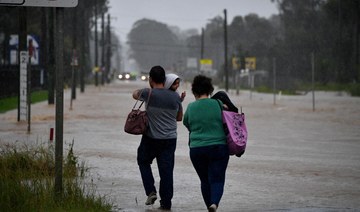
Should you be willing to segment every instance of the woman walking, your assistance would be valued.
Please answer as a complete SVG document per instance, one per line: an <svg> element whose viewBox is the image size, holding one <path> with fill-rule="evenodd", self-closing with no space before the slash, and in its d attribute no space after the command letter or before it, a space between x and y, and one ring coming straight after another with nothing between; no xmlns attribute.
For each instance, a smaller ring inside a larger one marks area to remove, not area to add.
<svg viewBox="0 0 360 212"><path fill-rule="evenodd" d="M184 115L183 123L189 131L189 136L190 158L195 169L201 181L201 191L205 204L209 211L213 212L217 210L224 190L225 177L226 169L228 164L229 156L228 147L226 143L226 137L223 126L221 111L222 104L218 100L209 98L214 89L210 78L200 75L199 75L194 78L192 85L192 92L196 100L189 104Z"/></svg>

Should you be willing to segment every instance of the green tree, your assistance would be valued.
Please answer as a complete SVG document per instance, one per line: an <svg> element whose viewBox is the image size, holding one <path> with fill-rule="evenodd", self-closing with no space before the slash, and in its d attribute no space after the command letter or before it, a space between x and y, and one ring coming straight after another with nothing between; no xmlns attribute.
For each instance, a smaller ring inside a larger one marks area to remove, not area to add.
<svg viewBox="0 0 360 212"><path fill-rule="evenodd" d="M176 35L169 29L167 25L153 20L146 19L142 19L136 22L135 22L128 36L128 41L131 48L132 53L130 56L135 59L142 70L149 70L152 66L157 65L161 65L167 69L171 69L176 62L179 57L179 47L180 49L179 41Z"/></svg>
<svg viewBox="0 0 360 212"><path fill-rule="evenodd" d="M350 82L354 80L358 82L360 81L360 66L359 62L360 58L360 45L359 41L360 37L360 0L329 0L324 6L324 10L326 14L326 18L331 22L331 30L329 30L328 34L333 33L332 38L333 46L332 57L336 63L335 67L337 71L335 72L337 81L342 82Z"/></svg>

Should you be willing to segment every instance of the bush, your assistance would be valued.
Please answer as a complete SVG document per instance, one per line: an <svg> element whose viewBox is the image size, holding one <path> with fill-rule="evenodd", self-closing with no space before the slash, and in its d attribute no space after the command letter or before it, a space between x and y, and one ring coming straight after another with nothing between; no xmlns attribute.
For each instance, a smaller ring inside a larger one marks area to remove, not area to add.
<svg viewBox="0 0 360 212"><path fill-rule="evenodd" d="M22 147L17 147L9 145L0 146L0 203L2 211L111 211L112 205L108 203L104 197L95 196L95 186L92 184L85 184L83 179L86 169L83 164L79 166L77 157L73 154L73 143L72 143L68 154L64 162L64 166L63 191L61 195L55 195L54 186L54 168L55 170L54 154L52 150L41 146L30 148L26 146Z"/></svg>
<svg viewBox="0 0 360 212"><path fill-rule="evenodd" d="M349 89L349 93L353 96L360 96L360 83L354 83L356 84L351 84Z"/></svg>

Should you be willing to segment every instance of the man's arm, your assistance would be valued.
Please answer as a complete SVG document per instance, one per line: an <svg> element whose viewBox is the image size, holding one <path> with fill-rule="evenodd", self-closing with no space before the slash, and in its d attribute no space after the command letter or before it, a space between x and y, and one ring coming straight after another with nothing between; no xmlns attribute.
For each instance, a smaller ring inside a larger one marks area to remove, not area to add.
<svg viewBox="0 0 360 212"><path fill-rule="evenodd" d="M182 121L183 116L183 112L182 108L178 111L176 119L178 121Z"/></svg>

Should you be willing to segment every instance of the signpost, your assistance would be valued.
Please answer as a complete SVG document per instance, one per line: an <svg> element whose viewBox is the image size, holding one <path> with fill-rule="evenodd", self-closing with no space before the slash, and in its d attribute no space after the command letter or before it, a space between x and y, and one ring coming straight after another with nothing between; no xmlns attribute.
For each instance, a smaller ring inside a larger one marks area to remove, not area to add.
<svg viewBox="0 0 360 212"><path fill-rule="evenodd" d="M245 68L250 71L249 73L249 77L250 93L250 101L252 98L252 92L254 85L254 79L255 75L254 72L256 69L256 57L246 57L245 60Z"/></svg>
<svg viewBox="0 0 360 212"><path fill-rule="evenodd" d="M70 65L72 66L72 78L71 91L70 106L70 110L72 110L72 105L73 105L72 103L75 98L76 88L75 70L75 69L78 65L78 61L76 51L76 49L73 49L73 53L71 63Z"/></svg>
<svg viewBox="0 0 360 212"><path fill-rule="evenodd" d="M236 95L239 95L239 88L240 86L238 82L239 82L239 76L240 72L239 74L241 68L240 63L240 57L233 56L232 59L232 68L234 76L234 86L236 89Z"/></svg>

